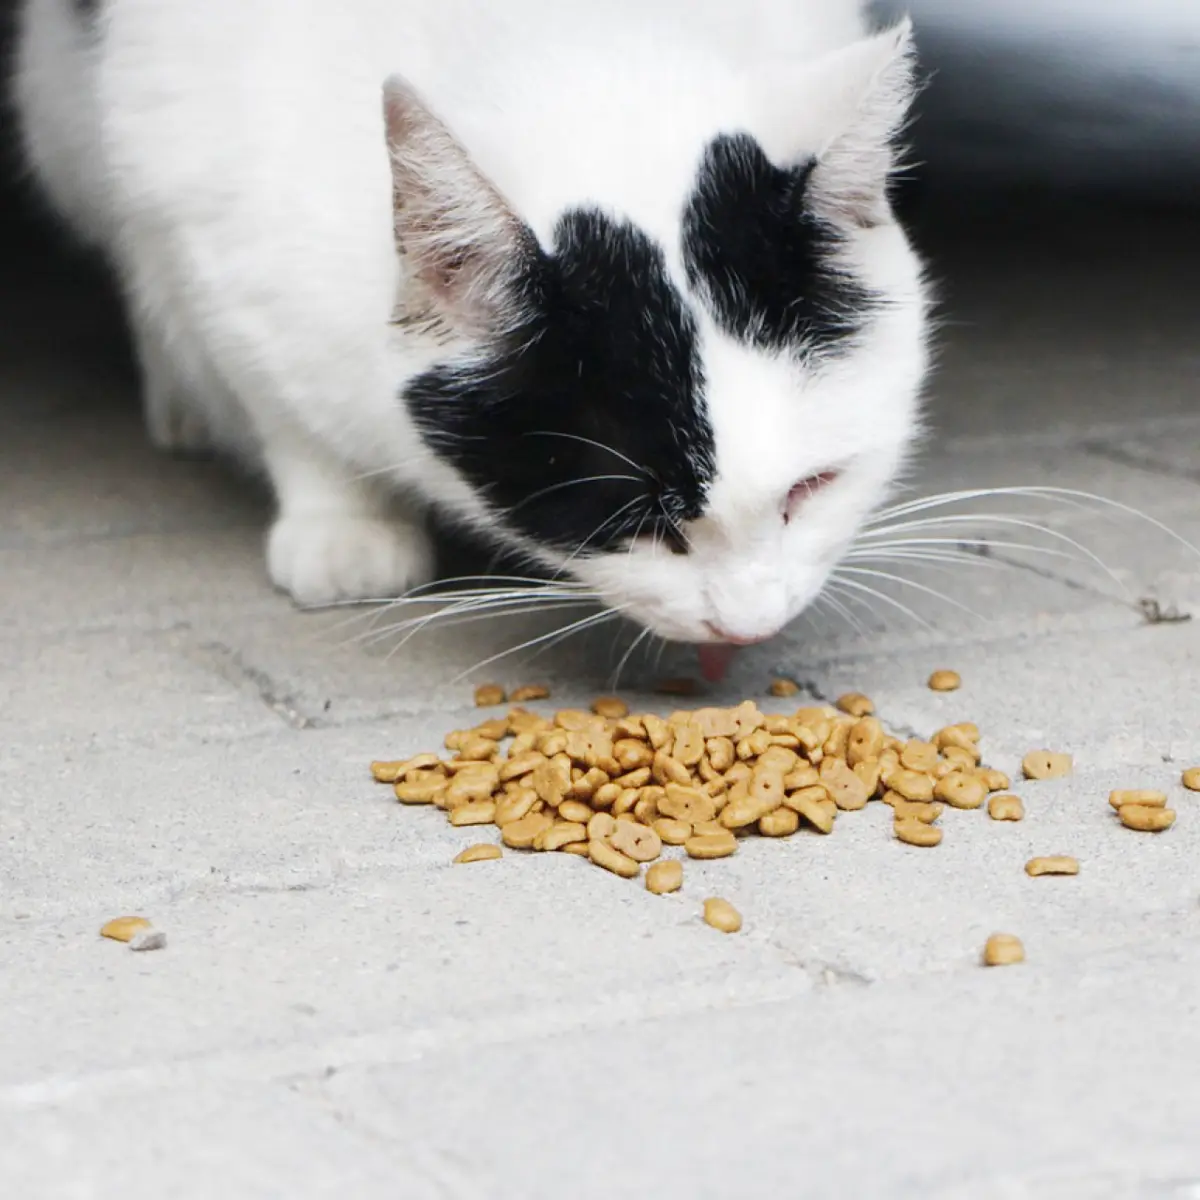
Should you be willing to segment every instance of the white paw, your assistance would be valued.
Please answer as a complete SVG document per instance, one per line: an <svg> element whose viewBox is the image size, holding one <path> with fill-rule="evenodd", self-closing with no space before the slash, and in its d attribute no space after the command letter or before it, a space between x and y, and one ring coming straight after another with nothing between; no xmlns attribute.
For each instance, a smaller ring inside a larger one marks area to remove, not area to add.
<svg viewBox="0 0 1200 1200"><path fill-rule="evenodd" d="M368 518L363 516L283 516L274 523L267 540L267 565L272 582L302 606L324 605L341 600L393 599L432 577L433 551L425 531L416 525Z"/></svg>

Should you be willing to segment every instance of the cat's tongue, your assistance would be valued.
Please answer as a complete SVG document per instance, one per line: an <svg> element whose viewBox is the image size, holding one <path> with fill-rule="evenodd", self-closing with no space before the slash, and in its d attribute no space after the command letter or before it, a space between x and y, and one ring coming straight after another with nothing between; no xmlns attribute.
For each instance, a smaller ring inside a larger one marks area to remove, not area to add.
<svg viewBox="0 0 1200 1200"><path fill-rule="evenodd" d="M714 683L722 682L739 647L725 643L710 643L697 645L698 656L701 673L706 681Z"/></svg>

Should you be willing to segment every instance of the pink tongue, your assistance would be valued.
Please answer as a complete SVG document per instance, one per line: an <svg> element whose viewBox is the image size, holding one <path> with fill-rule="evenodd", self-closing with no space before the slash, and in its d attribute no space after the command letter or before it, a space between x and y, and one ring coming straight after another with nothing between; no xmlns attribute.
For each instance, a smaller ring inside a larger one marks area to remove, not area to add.
<svg viewBox="0 0 1200 1200"><path fill-rule="evenodd" d="M705 680L709 682L719 682L723 680L738 648L734 645L721 643L711 643L697 645L700 670Z"/></svg>

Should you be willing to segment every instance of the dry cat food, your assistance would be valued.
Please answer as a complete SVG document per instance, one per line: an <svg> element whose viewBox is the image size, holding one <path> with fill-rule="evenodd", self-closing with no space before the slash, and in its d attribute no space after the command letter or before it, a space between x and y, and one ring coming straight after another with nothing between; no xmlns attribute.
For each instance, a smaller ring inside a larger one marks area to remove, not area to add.
<svg viewBox="0 0 1200 1200"><path fill-rule="evenodd" d="M138 916L122 916L109 921L102 926L99 936L127 944L132 951L150 951L164 948L166 944L166 934L162 931L153 928L152 924L148 919Z"/></svg>
<svg viewBox="0 0 1200 1200"><path fill-rule="evenodd" d="M1200 791L1200 766L1196 766L1185 769L1182 774L1181 781L1183 786L1188 789L1194 791Z"/></svg>
<svg viewBox="0 0 1200 1200"><path fill-rule="evenodd" d="M1037 877L1045 875L1076 875L1080 872L1078 860L1073 857L1064 855L1034 857L1028 861L1025 866L1026 874L1032 877Z"/></svg>
<svg viewBox="0 0 1200 1200"><path fill-rule="evenodd" d="M952 670L943 669L934 671L929 677L927 685L932 690L942 692L954 691L961 687L962 682L961 677L957 672Z"/></svg>
<svg viewBox="0 0 1200 1200"><path fill-rule="evenodd" d="M1072 755L1044 750L1036 750L1027 754L1022 761L1022 769L1026 779L1037 780L1044 780L1060 778L1069 775L1073 768Z"/></svg>
<svg viewBox="0 0 1200 1200"><path fill-rule="evenodd" d="M742 927L742 916L734 906L724 899L715 897L705 900L703 910L704 919L707 924L725 933L737 933Z"/></svg>
<svg viewBox="0 0 1200 1200"><path fill-rule="evenodd" d="M687 708L667 714L633 713L619 696L598 696L587 709L562 709L547 716L522 707L521 700L547 698L548 690L537 685L514 688L509 712L445 735L444 750L371 764L375 779L391 785L402 804L440 807L455 827L495 827L504 846L523 852L571 854L624 879L643 878L646 890L662 896L684 887L683 860L715 860L733 856L748 837L831 836L842 816L879 802L890 807L893 837L909 847L934 848L945 838L941 820L946 808L968 812L983 808L995 822L1021 821L1026 815L1021 797L1008 793L1009 775L985 764L979 727L969 721L948 725L926 739L896 736L882 724L868 695L847 692L834 705L808 704L786 713L763 712L753 699L732 707ZM1165 793L1146 789L1112 791L1109 802L1125 827L1150 833L1167 829L1175 819ZM1039 749L1026 755L1021 768L1029 779L1055 779L1072 772L1071 755ZM1078 860L1061 855L1030 859L1027 875L1078 874ZM453 862L471 863L501 858L501 846L485 842L466 847ZM740 929L741 919L724 901L710 900L705 907L719 914L717 928ZM1021 961L1020 942L999 934L996 963ZM475 703L488 708L505 695L499 684L476 688ZM800 691L793 681L777 677L767 690L778 699ZM1199 766L1184 773L1184 783L1200 790ZM935 672L929 681L948 687L952 672ZM691 692L691 681L679 681L678 693Z"/></svg>
<svg viewBox="0 0 1200 1200"><path fill-rule="evenodd" d="M988 966L1001 966L1018 964L1024 961L1025 956L1022 942L1014 934L998 933L988 938L983 951L983 963Z"/></svg>
<svg viewBox="0 0 1200 1200"><path fill-rule="evenodd" d="M544 716L516 704L504 715L446 734L443 752L372 763L373 777L391 785L402 804L437 806L457 828L495 827L504 846L517 851L570 853L625 879L644 877L646 889L662 895L683 886L682 859L715 860L733 856L745 838L833 834L838 818L880 800L891 807L894 837L910 846L936 847L943 839L940 820L947 805L961 809L980 808L990 792L1008 786L1008 777L983 765L978 728L969 722L946 727L927 741L895 736L875 717L871 698L852 692L840 698L839 706L807 705L786 713L764 713L752 699L731 708L694 708L663 715L630 712L625 702L614 696L598 697L588 709L566 709ZM482 842L464 849L453 861L471 863L501 857L501 846ZM501 686L485 684L474 697L490 706ZM512 690L511 700L541 691L525 687Z"/></svg>

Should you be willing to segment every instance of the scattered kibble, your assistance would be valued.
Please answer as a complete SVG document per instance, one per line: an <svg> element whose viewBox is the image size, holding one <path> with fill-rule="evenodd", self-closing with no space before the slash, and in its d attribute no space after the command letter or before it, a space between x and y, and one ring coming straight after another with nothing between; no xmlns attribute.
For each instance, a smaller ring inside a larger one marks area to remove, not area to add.
<svg viewBox="0 0 1200 1200"><path fill-rule="evenodd" d="M871 716L875 711L875 707L870 698L860 693L847 693L837 698L836 705L837 709L849 715L861 718Z"/></svg>
<svg viewBox="0 0 1200 1200"><path fill-rule="evenodd" d="M947 692L959 689L962 684L961 676L955 670L942 669L933 671L928 680L928 687L932 690L940 692Z"/></svg>
<svg viewBox="0 0 1200 1200"><path fill-rule="evenodd" d="M991 819L998 821L1019 821L1024 819L1025 812L1022 800L1017 795L1005 794L992 795L988 802L988 813Z"/></svg>
<svg viewBox="0 0 1200 1200"><path fill-rule="evenodd" d="M1163 807L1152 807L1141 804L1126 804L1119 808L1118 815L1122 824L1131 829L1144 832L1161 832L1171 828L1176 818L1175 810Z"/></svg>
<svg viewBox="0 0 1200 1200"><path fill-rule="evenodd" d="M682 864L676 859L668 859L653 864L647 869L645 885L647 890L655 894L662 895L677 891L681 888L683 881L683 871Z"/></svg>
<svg viewBox="0 0 1200 1200"><path fill-rule="evenodd" d="M1046 750L1036 750L1027 754L1022 761L1022 769L1026 779L1037 780L1044 780L1064 777L1070 774L1073 768L1073 760L1070 754L1054 752Z"/></svg>
<svg viewBox="0 0 1200 1200"><path fill-rule="evenodd" d="M496 684L485 684L477 687L474 693L474 702L477 707L492 707L504 704L507 698L504 688Z"/></svg>
<svg viewBox="0 0 1200 1200"><path fill-rule="evenodd" d="M736 933L742 928L742 918L737 909L727 901L721 898L709 898L704 903L704 921L714 928L726 933Z"/></svg>
<svg viewBox="0 0 1200 1200"><path fill-rule="evenodd" d="M1166 808L1167 797L1164 792L1148 789L1126 789L1110 791L1109 802L1112 808L1118 811L1128 805L1135 805L1152 808Z"/></svg>
<svg viewBox="0 0 1200 1200"><path fill-rule="evenodd" d="M100 931L100 936L109 939L129 944L138 933L151 929L151 923L148 919L138 916L122 916L111 920L104 924Z"/></svg>
<svg viewBox="0 0 1200 1200"><path fill-rule="evenodd" d="M1200 791L1200 766L1194 766L1184 770L1181 779L1182 785L1189 790L1196 791Z"/></svg>
<svg viewBox="0 0 1200 1200"><path fill-rule="evenodd" d="M478 843L470 846L461 851L452 861L457 864L465 864L498 859L502 857L503 852L500 846L489 843Z"/></svg>
<svg viewBox="0 0 1200 1200"><path fill-rule="evenodd" d="M1025 816L1021 798L1006 793L1010 777L984 763L978 726L965 721L936 730L928 739L895 736L876 717L869 697L849 692L833 704L809 704L789 713L764 713L752 699L732 707L633 713L617 696L598 696L587 709L564 709L546 716L520 706L522 702L548 698L548 688L529 685L512 690L509 712L444 736L445 752L374 761L370 770L404 804L437 807L457 827L493 826L503 844L516 851L576 855L624 879L644 878L647 891L661 895L680 890L684 876L679 854L701 861L731 857L746 838L783 839L833 833L839 815L880 801L893 808L892 834L900 843L929 849L941 845L943 811L986 808L994 821L1019 821ZM1162 792L1130 789L1111 793L1110 802L1127 827L1149 831L1165 830L1176 819ZM1071 773L1072 756L1042 749L1026 755L1021 768L1028 779L1054 779ZM1024 867L1030 876L1079 873L1079 862L1067 855L1032 858ZM714 897L705 903L705 921L731 932L741 928L741 916L725 901ZM1020 942L997 934L984 954L989 964L1022 961ZM104 935L128 941L150 927L144 918L123 918L105 927ZM480 843L459 852L455 864L502 858L501 845ZM503 688L490 684L475 689L481 708L502 702ZM797 694L795 682L778 677L767 690L780 699ZM686 679L668 691L691 695L694 683ZM1200 766L1191 780L1200 791Z"/></svg>
<svg viewBox="0 0 1200 1200"><path fill-rule="evenodd" d="M983 963L988 966L1004 966L1022 963L1025 959L1023 943L1014 934L998 933L989 937L983 950Z"/></svg>
<svg viewBox="0 0 1200 1200"><path fill-rule="evenodd" d="M1078 860L1070 856L1058 855L1037 857L1030 859L1024 867L1028 876L1035 877L1046 875L1077 875L1080 870Z"/></svg>

